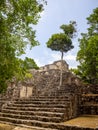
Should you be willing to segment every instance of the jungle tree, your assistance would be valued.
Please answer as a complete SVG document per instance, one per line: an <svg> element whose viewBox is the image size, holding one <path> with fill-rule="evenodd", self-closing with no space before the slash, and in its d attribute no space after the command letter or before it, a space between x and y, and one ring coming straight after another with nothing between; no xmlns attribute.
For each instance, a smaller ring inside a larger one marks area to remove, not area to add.
<svg viewBox="0 0 98 130"><path fill-rule="evenodd" d="M39 44L37 40L36 41L35 31L32 27L31 25L35 25L37 24L40 17L40 14L43 10L44 0L39 1L35 0L1 0L0 3L0 92L4 90L6 88L7 84L8 81L10 80L15 76L16 78L20 76L21 77L25 76L24 75L24 71L22 67L21 69L21 60L17 57L25 53L26 46L28 45L31 47L32 47Z"/></svg>
<svg viewBox="0 0 98 130"><path fill-rule="evenodd" d="M77 71L74 71L78 73L76 74L79 75L82 79L84 82L94 84L98 84L98 8L97 8L95 9L94 9L92 14L87 18L89 26L88 31L87 33L82 33L81 35L82 37L83 38L79 39L79 44L80 50L79 50L77 55L77 59L80 63L80 65L78 67Z"/></svg>
<svg viewBox="0 0 98 130"><path fill-rule="evenodd" d="M34 59L26 57L23 61L23 65L25 69L26 67L26 70L33 69L39 69L39 68L35 62Z"/></svg>

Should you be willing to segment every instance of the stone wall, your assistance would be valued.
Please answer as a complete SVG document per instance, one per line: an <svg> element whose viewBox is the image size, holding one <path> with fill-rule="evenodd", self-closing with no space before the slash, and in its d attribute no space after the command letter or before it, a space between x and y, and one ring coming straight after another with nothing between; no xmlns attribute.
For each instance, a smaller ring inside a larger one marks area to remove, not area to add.
<svg viewBox="0 0 98 130"><path fill-rule="evenodd" d="M59 69L60 71L61 67L61 60L57 61L56 61L52 64L46 65L42 67L41 66L39 70L42 71L47 71L53 69L58 70ZM69 69L69 67L67 63L63 60L63 64L62 68L64 71L68 71Z"/></svg>
<svg viewBox="0 0 98 130"><path fill-rule="evenodd" d="M20 96L18 97L23 98L28 98L32 96L33 87L31 86L32 87L28 86L21 86L20 91Z"/></svg>

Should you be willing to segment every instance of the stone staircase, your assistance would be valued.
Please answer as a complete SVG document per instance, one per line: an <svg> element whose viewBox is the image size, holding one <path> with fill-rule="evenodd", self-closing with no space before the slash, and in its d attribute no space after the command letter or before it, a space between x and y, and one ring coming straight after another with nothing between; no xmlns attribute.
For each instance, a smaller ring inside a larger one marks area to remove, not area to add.
<svg viewBox="0 0 98 130"><path fill-rule="evenodd" d="M92 94L82 94L82 96L81 101L82 99L81 104L81 114L85 114L94 115L98 115L98 94L94 94L90 93Z"/></svg>
<svg viewBox="0 0 98 130"><path fill-rule="evenodd" d="M94 93L97 94L98 94L98 84L97 86L96 84Z"/></svg>
<svg viewBox="0 0 98 130"><path fill-rule="evenodd" d="M80 105L80 113L83 114L94 115L98 115L98 85L92 85L88 86L84 86L82 92L81 98L79 99L81 100Z"/></svg>
<svg viewBox="0 0 98 130"><path fill-rule="evenodd" d="M62 95L64 96L58 95L60 96L39 96L41 97L34 96L30 97L32 98L24 99L17 99L13 101L9 102L9 103L2 106L2 110L0 112L0 121L9 122L17 124L24 124L29 126L36 127L37 130L44 129L51 130L51 129L55 130L60 129L60 130L64 130L65 128L64 124L60 123L62 122L70 119L70 110L71 112L70 105L70 100L69 96Z"/></svg>

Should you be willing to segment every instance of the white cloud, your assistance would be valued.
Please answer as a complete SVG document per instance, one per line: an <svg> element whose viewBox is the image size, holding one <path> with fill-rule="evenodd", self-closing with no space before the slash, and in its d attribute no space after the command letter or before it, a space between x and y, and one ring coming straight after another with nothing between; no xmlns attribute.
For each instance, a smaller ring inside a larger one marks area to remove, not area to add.
<svg viewBox="0 0 98 130"><path fill-rule="evenodd" d="M65 56L64 57L65 60L69 60L76 61L76 56L71 54L68 54ZM61 59L61 55L59 54L53 54L55 53L51 54L51 56L54 60L58 60Z"/></svg>
<svg viewBox="0 0 98 130"><path fill-rule="evenodd" d="M69 54L63 57L65 58L63 59L70 60L76 61L76 56L71 54Z"/></svg>
<svg viewBox="0 0 98 130"><path fill-rule="evenodd" d="M39 67L49 64L52 64L53 62L61 59L61 54L59 53L52 53L51 56L50 54L48 58L47 56L47 60L43 57L38 58L34 58L35 61ZM78 62L76 60L76 56L71 54L68 54L64 56L64 60L69 64L69 68L76 68L78 64ZM49 57L50 57L50 58L49 59Z"/></svg>
<svg viewBox="0 0 98 130"><path fill-rule="evenodd" d="M34 58L36 59L34 59L36 63L39 67L43 66L43 64L39 61L41 60Z"/></svg>
<svg viewBox="0 0 98 130"><path fill-rule="evenodd" d="M72 55L71 53L68 54L63 56L65 57L63 58L68 64L70 69L71 68L76 68L78 64L78 62L76 60L76 55ZM59 53L54 53L52 54L51 55L51 56L54 62L55 61L62 59L61 58L61 54Z"/></svg>
<svg viewBox="0 0 98 130"><path fill-rule="evenodd" d="M51 56L54 60L54 61L59 60L60 60L61 55L60 54L56 54L52 53Z"/></svg>

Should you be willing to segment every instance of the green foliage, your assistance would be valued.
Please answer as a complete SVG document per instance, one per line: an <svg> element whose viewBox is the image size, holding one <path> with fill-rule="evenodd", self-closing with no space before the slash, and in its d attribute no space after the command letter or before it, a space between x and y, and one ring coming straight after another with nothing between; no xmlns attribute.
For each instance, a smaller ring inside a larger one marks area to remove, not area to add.
<svg viewBox="0 0 98 130"><path fill-rule="evenodd" d="M75 35L77 31L76 30L76 22L74 21L70 21L70 23L68 25L64 24L59 27L64 31L65 34L71 38L73 38Z"/></svg>
<svg viewBox="0 0 98 130"><path fill-rule="evenodd" d="M27 47L28 43L31 49L33 46L39 45L39 43L36 39L35 32L36 32L32 27L37 24L40 17L40 14L43 10L44 0L42 0L39 2L36 0L12 0L4 1L6 0L1 0L0 3L0 92L2 92L6 87L8 82L14 77L18 79L20 79L24 77L25 72L25 68L22 67L23 61L17 58L19 56L25 53L26 45Z"/></svg>
<svg viewBox="0 0 98 130"><path fill-rule="evenodd" d="M69 50L73 48L72 42L70 38L65 34L63 33L59 33L61 34L53 34L49 40L46 44L47 44L47 47L51 48L53 50L63 52L61 51L66 52Z"/></svg>
<svg viewBox="0 0 98 130"><path fill-rule="evenodd" d="M92 14L87 18L88 22L88 24L90 25L90 29L89 27L88 30L89 35L92 35L97 33L98 35L98 7L95 9L94 9Z"/></svg>
<svg viewBox="0 0 98 130"><path fill-rule="evenodd" d="M75 21L70 21L70 23L68 25L64 24L60 26L60 29L64 30L63 31L63 33L55 34L53 34L46 44L47 44L47 47L52 48L50 49L54 50L62 52L66 52L73 48L71 37L72 39L73 37L76 32L76 27L75 29L76 23Z"/></svg>
<svg viewBox="0 0 98 130"><path fill-rule="evenodd" d="M39 69L39 68L33 59L26 57L24 61L24 66L27 70L32 69Z"/></svg>
<svg viewBox="0 0 98 130"><path fill-rule="evenodd" d="M87 18L88 20L88 24L91 26L88 28L88 32L85 34L82 33L82 37L83 38L79 39L80 46L79 44L80 49L77 55L77 59L80 63L80 65L78 67L79 74L82 79L86 82L94 84L97 84L98 82L98 8L96 8L93 13L94 14L92 14Z"/></svg>
<svg viewBox="0 0 98 130"><path fill-rule="evenodd" d="M44 11L43 10L43 5L39 3L35 0L21 0L15 1L17 0L12 0L6 1L2 0L1 4L0 5L0 11L1 9L0 17L1 15L0 22L1 24L0 28L2 36L6 34L5 33L11 36L16 35L14 36L18 35L16 36L21 39L23 41L25 41L26 38L26 42L30 43L28 44L35 46L33 45L38 45L38 41L35 40L35 29L34 31L30 25L31 24L32 24L36 25L38 21L38 20L40 17L40 12Z"/></svg>

